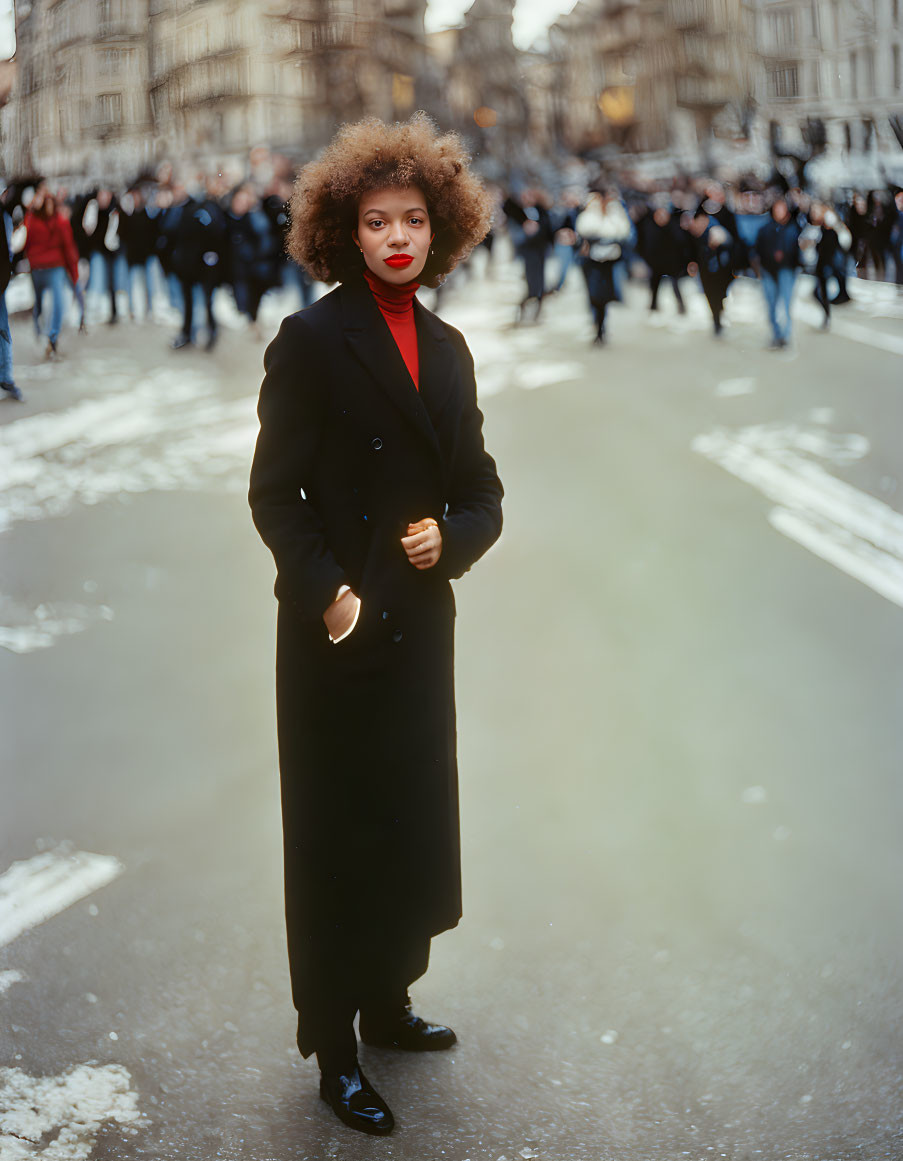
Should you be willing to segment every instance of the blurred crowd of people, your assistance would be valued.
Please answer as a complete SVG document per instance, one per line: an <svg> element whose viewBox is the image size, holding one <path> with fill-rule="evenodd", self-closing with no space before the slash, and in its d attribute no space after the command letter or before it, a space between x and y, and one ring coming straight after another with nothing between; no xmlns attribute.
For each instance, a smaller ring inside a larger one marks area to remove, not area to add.
<svg viewBox="0 0 903 1161"><path fill-rule="evenodd" d="M791 340L793 295L800 272L814 275L814 295L824 313L823 329L830 327L831 308L850 301L846 281L852 274L883 280L892 269L897 284L903 292L903 191L896 189L863 192L851 191L827 201L797 187L739 181L734 188L712 179L684 179L670 183L651 183L643 189L628 183L603 182L586 192L568 188L553 197L545 189L529 187L504 199L502 206L525 276L525 293L519 305L517 323L537 322L544 298L562 288L572 264L581 266L595 329L594 343L605 343L608 305L622 300L625 279L639 277L648 279L650 312L658 310L660 286L668 280L680 314L686 310L680 282L687 277L698 279L711 311L714 335L721 335L724 306L731 284L739 276L755 277L761 285L774 349L785 348Z"/></svg>
<svg viewBox="0 0 903 1161"><path fill-rule="evenodd" d="M2 291L16 272L29 272L34 293L33 322L48 359L58 358L60 334L73 296L78 308L78 329L85 334L92 316L114 326L119 321L121 299L126 299L131 320L151 318L160 300L182 320L171 346L176 350L192 346L202 338L205 351L213 350L220 330L213 306L214 290L228 286L238 310L258 336L258 313L262 297L273 288L294 287L303 306L314 300L313 283L283 250L291 180L276 175L263 190L248 180L230 186L221 174L200 175L191 190L166 167L156 180L145 180L119 191L103 185L76 195L41 180L8 185L0 196L0 206L6 238ZM22 398L12 374L11 344L5 296L0 293L0 373L6 394Z"/></svg>
<svg viewBox="0 0 903 1161"><path fill-rule="evenodd" d="M833 307L848 302L847 280L850 275L883 279L891 273L903 290L903 190L848 191L827 201L785 184L738 180L731 185L705 178L643 183L624 176L563 185L555 196L535 185L496 191L498 207L491 231L483 243L491 255L497 235L506 232L523 267L526 289L517 311L517 325L538 322L545 297L560 291L574 265L582 271L597 344L605 343L609 304L622 301L626 279L647 279L650 311L657 311L662 282L669 282L679 313L686 311L680 283L687 278L697 279L710 308L714 335L721 335L725 300L736 277L751 276L761 284L774 349L791 342L793 293L801 270L812 274L827 329ZM119 191L102 184L76 194L38 179L10 184L0 194L0 213L7 245L0 245L0 384L8 397L22 398L14 378L5 289L15 273L29 272L34 292L33 325L49 359L58 358L60 333L74 296L80 332L99 318L114 326L126 301L132 320L151 318L159 301L182 322L170 345L178 351L202 341L205 350L213 349L219 332L213 293L228 287L236 307L259 338L258 313L263 295L276 288L293 288L301 305L309 305L318 293L306 273L287 257L283 246L293 174L284 168L259 179L226 180L221 172L197 175L190 187L168 164Z"/></svg>

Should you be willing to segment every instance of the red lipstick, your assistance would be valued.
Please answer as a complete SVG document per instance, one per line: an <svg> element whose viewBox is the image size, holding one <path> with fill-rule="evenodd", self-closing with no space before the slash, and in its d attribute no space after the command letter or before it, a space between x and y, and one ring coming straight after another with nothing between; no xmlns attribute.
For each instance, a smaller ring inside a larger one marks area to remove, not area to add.
<svg viewBox="0 0 903 1161"><path fill-rule="evenodd" d="M385 259L383 262L393 268L402 269L410 265L413 260L413 256L406 254L397 254Z"/></svg>

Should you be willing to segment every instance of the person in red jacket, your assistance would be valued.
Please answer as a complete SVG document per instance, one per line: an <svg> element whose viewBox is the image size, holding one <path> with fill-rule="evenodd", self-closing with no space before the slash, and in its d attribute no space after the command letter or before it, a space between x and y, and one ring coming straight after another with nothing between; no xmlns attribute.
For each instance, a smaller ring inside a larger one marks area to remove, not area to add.
<svg viewBox="0 0 903 1161"><path fill-rule="evenodd" d="M30 267L34 290L33 318L36 332L40 338L43 297L47 290L53 295L46 353L47 358L55 357L65 307L64 290L67 276L74 288L78 281L78 253L70 222L59 212L54 196L44 187L39 187L25 215L26 238L24 251Z"/></svg>

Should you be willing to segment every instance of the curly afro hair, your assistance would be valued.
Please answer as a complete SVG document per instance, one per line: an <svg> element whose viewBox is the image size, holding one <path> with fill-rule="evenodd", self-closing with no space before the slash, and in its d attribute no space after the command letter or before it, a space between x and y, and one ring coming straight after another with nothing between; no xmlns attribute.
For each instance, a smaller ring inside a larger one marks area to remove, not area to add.
<svg viewBox="0 0 903 1161"><path fill-rule="evenodd" d="M291 222L286 245L287 253L316 279L325 282L345 281L363 271L361 254L351 235L356 228L359 200L369 189L418 187L424 192L434 236L431 253L417 281L433 288L486 236L491 223L492 201L479 179L468 168L469 156L459 135L451 132L440 135L428 115L420 110L407 121L388 124L374 117L343 125L319 158L303 167L297 177L289 204Z"/></svg>

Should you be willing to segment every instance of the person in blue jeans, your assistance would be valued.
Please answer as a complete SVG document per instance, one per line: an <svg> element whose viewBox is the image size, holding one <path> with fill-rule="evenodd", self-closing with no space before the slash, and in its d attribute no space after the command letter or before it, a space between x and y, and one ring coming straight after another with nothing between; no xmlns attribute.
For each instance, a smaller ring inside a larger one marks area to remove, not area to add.
<svg viewBox="0 0 903 1161"><path fill-rule="evenodd" d="M48 358L58 357L57 344L65 308L64 290L68 276L74 287L78 281L78 253L70 221L59 212L55 198L45 187L41 187L35 194L25 216L26 237L25 242L25 256L30 266L34 292L34 305L33 316L36 333L40 338L42 309L45 292L49 289L52 294L52 309L46 354Z"/></svg>
<svg viewBox="0 0 903 1161"><path fill-rule="evenodd" d="M12 342L7 308L5 300L5 292L12 275L11 244L12 224L8 214L0 205L0 273L0 386L6 396L19 401L23 398L21 392L14 382L12 352Z"/></svg>
<svg viewBox="0 0 903 1161"><path fill-rule="evenodd" d="M801 228L792 215L785 199L779 196L772 205L770 219L761 229L756 239L754 260L764 292L772 334L770 349L781 349L788 346L792 329L791 304L801 260L799 242Z"/></svg>

